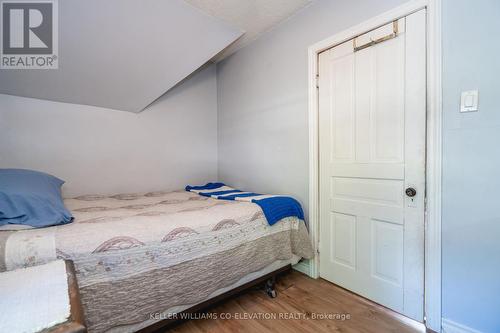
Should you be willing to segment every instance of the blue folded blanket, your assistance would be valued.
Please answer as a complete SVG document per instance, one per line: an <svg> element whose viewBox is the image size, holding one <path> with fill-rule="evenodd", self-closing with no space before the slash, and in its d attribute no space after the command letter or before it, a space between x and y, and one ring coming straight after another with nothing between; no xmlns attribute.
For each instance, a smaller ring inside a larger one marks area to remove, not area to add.
<svg viewBox="0 0 500 333"><path fill-rule="evenodd" d="M198 186L186 186L186 191L193 192L203 196L224 200L231 200L252 202L260 206L269 224L272 225L284 218L289 217L296 217L304 221L304 214L301 206L299 202L291 197L279 195L267 195L251 192L245 192L229 187L222 183L207 183L206 185Z"/></svg>

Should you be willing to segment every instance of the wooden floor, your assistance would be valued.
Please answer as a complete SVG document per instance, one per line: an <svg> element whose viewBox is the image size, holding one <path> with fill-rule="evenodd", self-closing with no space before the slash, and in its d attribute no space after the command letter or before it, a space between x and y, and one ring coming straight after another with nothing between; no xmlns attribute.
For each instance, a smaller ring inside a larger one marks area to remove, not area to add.
<svg viewBox="0 0 500 333"><path fill-rule="evenodd" d="M269 298L262 289L255 288L243 293L207 310L205 315L219 318L217 319L193 319L182 323L165 332L179 333L190 332L309 332L313 333L326 332L351 332L356 333L369 332L384 333L388 332L401 333L425 332L423 326L405 317L351 293L323 279L314 280L296 271L292 271L279 276L277 285L278 297L273 299ZM322 314L334 316L332 318L318 318ZM336 315L344 315L344 319L334 319ZM232 319L220 319L224 316ZM265 316L277 318L262 318Z"/></svg>

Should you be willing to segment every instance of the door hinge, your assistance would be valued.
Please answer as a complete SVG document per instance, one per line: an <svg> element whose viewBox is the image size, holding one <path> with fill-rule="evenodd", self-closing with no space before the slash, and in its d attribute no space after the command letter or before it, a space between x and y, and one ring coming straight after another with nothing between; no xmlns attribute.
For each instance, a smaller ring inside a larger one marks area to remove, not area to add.
<svg viewBox="0 0 500 333"><path fill-rule="evenodd" d="M319 89L319 74L316 74L316 88Z"/></svg>

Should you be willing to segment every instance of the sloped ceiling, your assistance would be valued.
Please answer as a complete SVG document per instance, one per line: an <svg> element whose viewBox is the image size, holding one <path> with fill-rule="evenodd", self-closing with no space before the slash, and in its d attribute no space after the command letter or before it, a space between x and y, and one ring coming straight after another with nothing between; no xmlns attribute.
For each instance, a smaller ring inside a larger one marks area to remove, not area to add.
<svg viewBox="0 0 500 333"><path fill-rule="evenodd" d="M298 11L312 2L312 0L185 0L185 1L210 15L221 19L233 26L245 31L244 35L216 56L213 60L217 62L221 60L247 45L264 33L268 31L294 14Z"/></svg>
<svg viewBox="0 0 500 333"><path fill-rule="evenodd" d="M59 69L49 70L0 70L0 93L95 106L133 112L139 112L237 39L243 32L214 17L207 14L181 0L65 0L59 2Z"/></svg>

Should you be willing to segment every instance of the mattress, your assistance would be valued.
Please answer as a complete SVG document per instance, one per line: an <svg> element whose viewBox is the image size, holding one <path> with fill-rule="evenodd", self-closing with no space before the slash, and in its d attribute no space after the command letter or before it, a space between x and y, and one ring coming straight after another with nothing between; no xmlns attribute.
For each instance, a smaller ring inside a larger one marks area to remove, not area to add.
<svg viewBox="0 0 500 333"><path fill-rule="evenodd" d="M253 203L218 200L183 191L172 192L156 192L107 196L87 195L65 200L65 204L75 217L75 221L71 224L46 228L11 232L0 232L0 266L7 270L41 264L60 258L73 259L89 332L103 332L118 328L139 326L150 321L150 314L175 308L183 309L207 299L219 290L235 284L249 274L260 271L276 262L285 262L297 257L311 258L313 254L311 244L303 221L296 218L286 218L270 227L260 208Z"/></svg>

